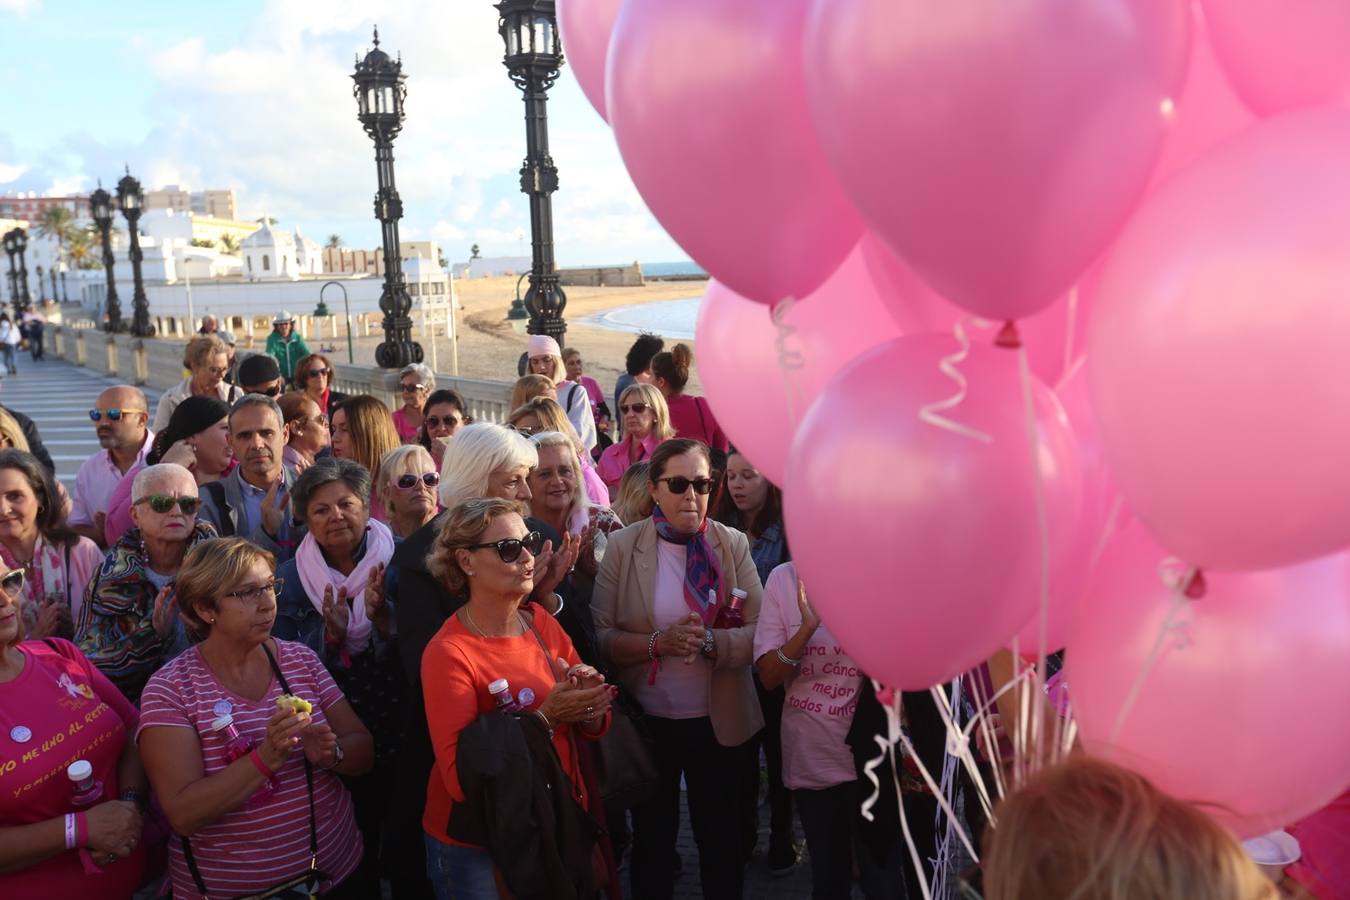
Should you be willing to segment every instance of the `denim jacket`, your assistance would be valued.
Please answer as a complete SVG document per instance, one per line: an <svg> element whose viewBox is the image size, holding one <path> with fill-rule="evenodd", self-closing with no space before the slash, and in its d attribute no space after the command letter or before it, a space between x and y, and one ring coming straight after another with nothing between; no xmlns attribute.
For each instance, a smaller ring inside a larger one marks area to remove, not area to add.
<svg viewBox="0 0 1350 900"><path fill-rule="evenodd" d="M307 595L298 573L298 566L294 559L289 559L278 568L276 576L284 581L278 600L277 616L273 628L273 637L303 643L318 654L330 672L346 667L342 660L342 648L329 645L325 640L325 623L322 613L317 610ZM374 652L381 660L388 653L393 643L393 634L385 640L375 628L371 648L366 652ZM358 561L365 552L364 543L356 557ZM389 611L393 622L392 604Z"/></svg>

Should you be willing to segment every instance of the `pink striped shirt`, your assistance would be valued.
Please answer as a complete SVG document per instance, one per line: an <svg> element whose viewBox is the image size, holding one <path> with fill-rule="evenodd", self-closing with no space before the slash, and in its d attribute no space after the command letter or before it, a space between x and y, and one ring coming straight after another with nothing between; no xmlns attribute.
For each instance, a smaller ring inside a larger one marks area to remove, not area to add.
<svg viewBox="0 0 1350 900"><path fill-rule="evenodd" d="M191 836L193 854L211 897L231 897L256 893L306 871L310 857L308 797L302 754L297 748L278 773L279 788L263 799L252 799ZM282 688L274 677L263 700L253 701L228 691L217 680L194 646L154 674L145 688L137 737L147 728L164 726L194 728L201 744L205 775L213 775L226 767L225 740L209 730L218 702L228 703L236 728L245 738L260 743ZM338 776L316 768L314 775L315 810L318 829L319 868L339 883L355 869L362 854L362 841L355 822L351 799ZM326 722L323 712L345 698L315 653L301 644L276 639L278 662L292 692L314 704L313 720ZM198 893L184 859L180 840L170 839L170 868L175 896L197 897Z"/></svg>

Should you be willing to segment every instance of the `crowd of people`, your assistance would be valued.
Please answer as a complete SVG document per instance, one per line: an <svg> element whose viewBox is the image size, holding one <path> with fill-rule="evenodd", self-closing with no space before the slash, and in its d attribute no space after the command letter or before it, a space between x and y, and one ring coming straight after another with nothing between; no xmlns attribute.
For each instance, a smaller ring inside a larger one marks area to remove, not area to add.
<svg viewBox="0 0 1350 900"><path fill-rule="evenodd" d="M705 399L688 394L691 348L644 334L634 344L612 396L585 373L582 355L544 335L531 335L505 422L476 422L467 401L419 363L399 373L399 407L334 389L333 363L308 349L283 312L263 353L235 359L233 337L209 317L183 353L188 375L150 410L142 391L124 384L100 392L89 414L101 449L83 463L67 498L28 418L0 409L0 897L126 898L159 885L176 897L489 898L671 898L679 878L695 878L709 900L742 897L747 865L792 873L806 844L814 900L915 898L933 871L937 800L909 764L873 773L900 783L862 817L878 734L888 734L885 701L828 631L792 565L780 494L728 440ZM1009 797L988 837L967 803L973 841L987 849L983 871L962 881L969 897L1268 898L1279 893L1220 827L1136 777L1103 763L1072 760ZM947 731L927 692L901 699L917 763L941 773ZM698 859L682 859L676 847L685 805ZM761 792L767 793L769 847L756 856ZM872 547L846 566L884 560ZM901 822L924 853L912 858Z"/></svg>

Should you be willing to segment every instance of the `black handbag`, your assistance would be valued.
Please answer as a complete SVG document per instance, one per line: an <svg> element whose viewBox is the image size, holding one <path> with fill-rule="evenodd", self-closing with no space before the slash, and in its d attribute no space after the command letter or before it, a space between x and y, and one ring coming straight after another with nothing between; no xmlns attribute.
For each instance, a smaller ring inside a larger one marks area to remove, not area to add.
<svg viewBox="0 0 1350 900"><path fill-rule="evenodd" d="M299 897L318 898L320 886L331 878L318 868L318 852L317 827L315 807L313 766L306 757L304 763L308 793L309 813L309 831L311 856L308 869L303 873L263 891L239 897L233 900L267 900L267 898ZM209 900L207 889L203 878L196 864L189 839L185 836L180 836L186 864L202 900ZM284 693L291 692L284 676L274 656L264 642L263 647L274 674Z"/></svg>
<svg viewBox="0 0 1350 900"><path fill-rule="evenodd" d="M612 705L612 715L609 730L593 744L597 775L601 795L607 806L616 805L629 810L647 800L659 786L661 779L655 760L652 740L644 725L645 713L636 698L620 685L618 695ZM620 684L606 677L611 684Z"/></svg>

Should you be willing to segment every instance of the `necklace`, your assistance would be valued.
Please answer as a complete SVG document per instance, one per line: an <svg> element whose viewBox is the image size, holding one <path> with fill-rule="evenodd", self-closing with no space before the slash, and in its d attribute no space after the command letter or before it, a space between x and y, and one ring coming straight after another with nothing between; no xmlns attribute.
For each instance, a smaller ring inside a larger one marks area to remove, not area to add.
<svg viewBox="0 0 1350 900"><path fill-rule="evenodd" d="M460 612L468 625L481 637L485 638L492 637L503 637L520 636L517 634L513 634L509 633L497 635L489 635L481 628L477 624L473 619L467 604L461 608ZM517 614L517 623L519 620L519 615Z"/></svg>

